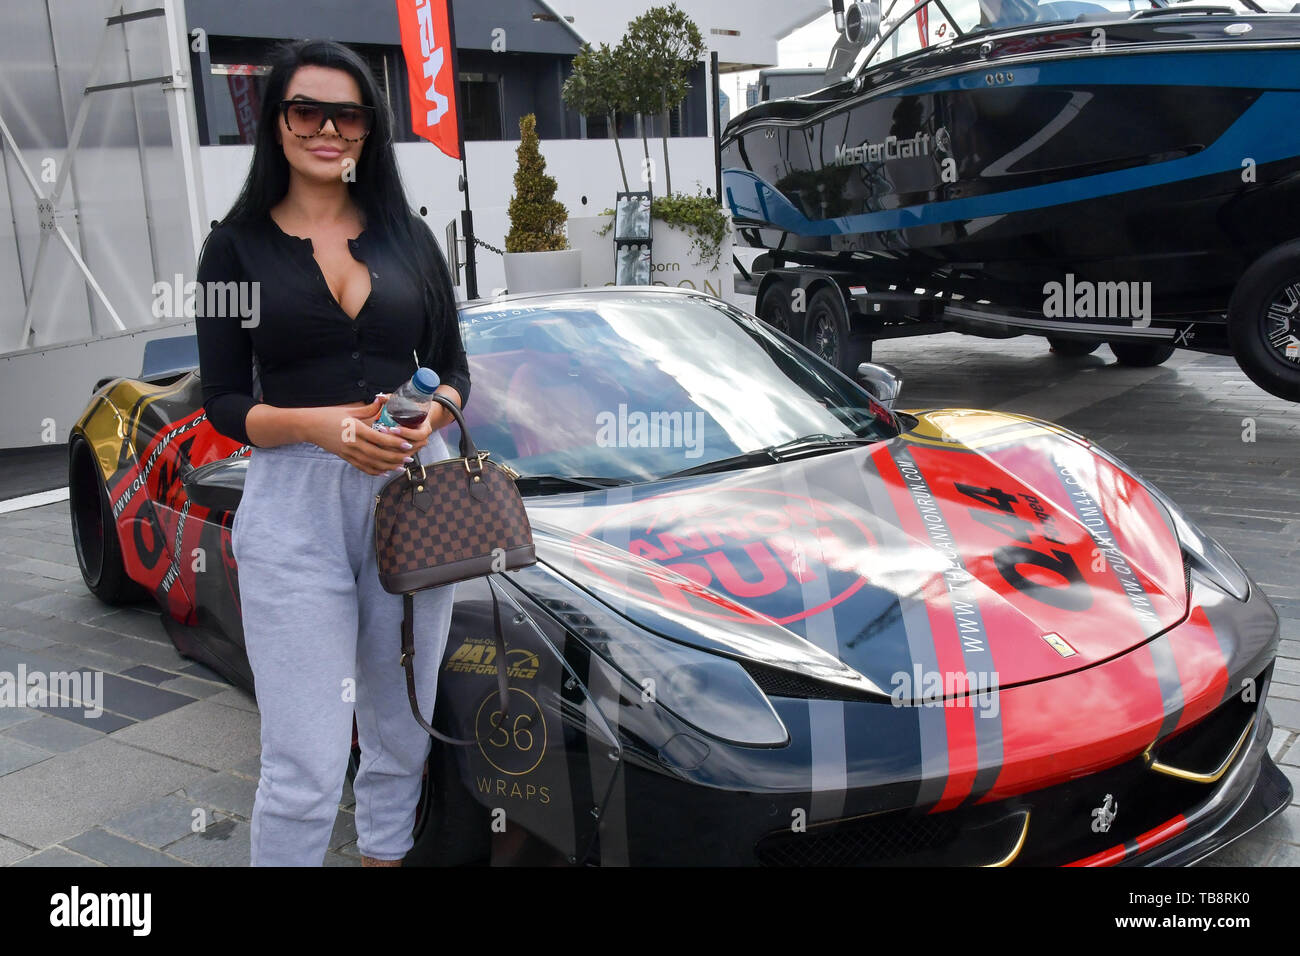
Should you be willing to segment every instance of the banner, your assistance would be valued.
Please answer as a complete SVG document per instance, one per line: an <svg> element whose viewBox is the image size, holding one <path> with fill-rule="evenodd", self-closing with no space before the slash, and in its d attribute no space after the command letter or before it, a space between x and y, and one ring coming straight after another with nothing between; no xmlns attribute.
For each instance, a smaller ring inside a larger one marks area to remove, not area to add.
<svg viewBox="0 0 1300 956"><path fill-rule="evenodd" d="M396 0L402 47L407 67L412 126L416 134L428 140L450 157L461 159L456 92L452 24L451 0Z"/></svg>
<svg viewBox="0 0 1300 956"><path fill-rule="evenodd" d="M252 68L241 69L236 67L231 67L228 72L227 79L232 102L236 116L241 144L252 144L256 142L256 133L260 104L256 86L251 74Z"/></svg>

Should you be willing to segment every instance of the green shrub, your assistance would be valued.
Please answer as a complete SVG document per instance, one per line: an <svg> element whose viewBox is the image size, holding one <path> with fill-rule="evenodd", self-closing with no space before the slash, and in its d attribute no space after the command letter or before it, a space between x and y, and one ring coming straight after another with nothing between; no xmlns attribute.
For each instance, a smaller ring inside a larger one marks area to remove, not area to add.
<svg viewBox="0 0 1300 956"><path fill-rule="evenodd" d="M508 209L511 227L506 239L506 252L515 253L565 250L569 247L564 227L569 215L565 205L554 198L557 186L556 179L546 174L545 160L540 153L535 114L528 114L520 118L521 141L517 151L517 170L514 178L515 192Z"/></svg>

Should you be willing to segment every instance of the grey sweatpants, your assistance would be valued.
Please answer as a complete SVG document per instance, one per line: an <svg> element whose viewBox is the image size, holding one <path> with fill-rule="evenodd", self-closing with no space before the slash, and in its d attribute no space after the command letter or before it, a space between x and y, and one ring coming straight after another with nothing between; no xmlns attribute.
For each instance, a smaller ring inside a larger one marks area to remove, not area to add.
<svg viewBox="0 0 1300 956"><path fill-rule="evenodd" d="M362 855L389 860L402 858L412 845L412 830L430 738L411 716L400 655L401 595L385 592L378 579L373 538L374 499L390 476L370 476L314 444L302 442L269 448L253 447L242 499L232 529L245 641L261 717L261 771L251 822L251 865L321 865L328 847L346 773L355 710L362 761L354 783L357 848ZM438 671L448 635L455 585L415 592L415 669L419 702L427 720L434 706ZM435 432L417 457L426 464L450 457L444 440Z"/></svg>

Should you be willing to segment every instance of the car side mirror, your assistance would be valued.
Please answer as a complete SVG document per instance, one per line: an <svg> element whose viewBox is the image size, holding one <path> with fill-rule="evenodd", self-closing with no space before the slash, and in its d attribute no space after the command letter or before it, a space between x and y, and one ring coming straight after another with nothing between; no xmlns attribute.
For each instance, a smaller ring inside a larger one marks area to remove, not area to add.
<svg viewBox="0 0 1300 956"><path fill-rule="evenodd" d="M903 384L902 374L895 366L865 362L859 365L857 371L857 379L862 386L886 408L893 412Z"/></svg>

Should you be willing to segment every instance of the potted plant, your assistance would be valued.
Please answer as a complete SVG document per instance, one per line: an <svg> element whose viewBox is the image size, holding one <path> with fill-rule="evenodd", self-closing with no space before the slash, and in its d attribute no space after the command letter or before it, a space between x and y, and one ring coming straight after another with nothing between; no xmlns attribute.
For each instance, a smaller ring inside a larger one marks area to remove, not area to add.
<svg viewBox="0 0 1300 956"><path fill-rule="evenodd" d="M546 163L540 152L535 115L528 114L520 118L521 141L517 151L517 170L515 176L515 194L510 202L508 211L511 228L506 238L504 265L508 290L513 293L577 287L581 285L581 252L570 248L565 231L568 212L563 203L555 199L557 185L554 178L546 174Z"/></svg>

